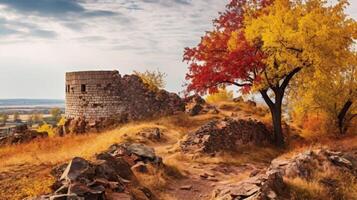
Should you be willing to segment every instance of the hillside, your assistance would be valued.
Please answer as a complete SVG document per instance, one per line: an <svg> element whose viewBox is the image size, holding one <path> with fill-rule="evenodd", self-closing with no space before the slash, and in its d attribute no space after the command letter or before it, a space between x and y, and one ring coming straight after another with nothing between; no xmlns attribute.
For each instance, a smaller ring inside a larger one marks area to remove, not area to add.
<svg viewBox="0 0 357 200"><path fill-rule="evenodd" d="M171 116L149 120L129 123L101 133L91 133L83 135L68 135L64 137L53 137L36 140L30 143L8 146L0 148L0 199L20 199L37 196L51 192L51 185L55 182L55 178L50 174L53 168L69 161L75 157L81 157L88 160L94 160L97 154L102 152L115 143L141 143L154 148L157 155L163 158L164 170L149 169L146 173L134 172L141 184L146 187L160 199L166 200L195 199L213 199L212 192L219 188L245 180L268 168L274 158L290 158L306 150L326 148L341 151L357 151L357 136L349 136L336 141L327 137L318 143L308 138L302 139L296 139L297 129L290 128L289 135L289 147L282 150L277 149L269 145L258 146L254 145L244 146L231 152L219 152L214 154L184 153L180 147L180 142L188 138L188 134L198 129L205 124L213 120L221 120L227 117L246 119L251 118L269 124L269 114L264 107L256 106L241 102L224 102L216 105L218 112L201 114L193 116L183 113ZM327 189L318 180L305 180L297 177L284 179L290 189L290 194L296 199L324 199ZM357 196L357 182L351 178L347 189L345 183L341 188L341 199L352 199ZM150 139L147 134L159 130L160 136L156 139Z"/></svg>

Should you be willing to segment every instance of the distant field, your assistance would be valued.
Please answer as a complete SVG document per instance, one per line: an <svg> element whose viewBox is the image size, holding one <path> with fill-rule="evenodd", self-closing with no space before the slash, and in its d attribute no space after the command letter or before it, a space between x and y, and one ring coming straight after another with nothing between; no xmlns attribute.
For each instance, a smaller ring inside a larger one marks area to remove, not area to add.
<svg viewBox="0 0 357 200"><path fill-rule="evenodd" d="M52 99L0 99L0 113L6 113L11 114L16 112L20 114L24 114L39 113L47 114L49 110L50 109L56 107L63 109L64 109L65 105L65 104L64 100Z"/></svg>

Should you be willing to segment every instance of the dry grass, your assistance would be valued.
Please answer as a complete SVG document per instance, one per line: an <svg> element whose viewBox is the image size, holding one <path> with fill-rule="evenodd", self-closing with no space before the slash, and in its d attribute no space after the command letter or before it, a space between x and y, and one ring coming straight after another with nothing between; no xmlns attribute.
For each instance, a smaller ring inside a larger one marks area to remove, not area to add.
<svg viewBox="0 0 357 200"><path fill-rule="evenodd" d="M182 163L190 163L195 162L193 163L208 164L217 164L240 165L248 163L253 163L266 164L268 165L272 159L276 157L282 153L282 151L272 147L244 147L246 148L236 151L238 152L224 153L219 153L213 157L208 155L194 154L184 154L180 152L177 152L165 158L165 163L169 163L169 164L174 166L178 166ZM183 169L184 170L184 166Z"/></svg>
<svg viewBox="0 0 357 200"><path fill-rule="evenodd" d="M284 181L289 187L290 191L291 199L296 200L325 200L329 199L325 190L318 182L314 181L307 181L300 178L295 178L291 179L285 179Z"/></svg>
<svg viewBox="0 0 357 200"><path fill-rule="evenodd" d="M337 140L326 137L320 137L318 142L308 142L299 148L280 150L270 147L247 147L234 153L224 153L218 154L214 157L183 154L179 151L179 145L178 141L184 138L188 132L195 130L212 119L218 119L230 116L233 111L243 118L247 116L270 122L269 113L263 108L250 106L240 102L220 102L215 105L221 110L220 114L207 114L191 117L183 113L173 116L126 124L111 130L105 131L101 134L69 135L62 137L53 137L36 140L30 143L4 147L0 148L0 198L13 199L20 199L27 196L33 196L51 191L49 187L54 180L49 174L50 169L55 165L65 162L77 156L87 159L92 159L95 154L105 150L114 143L129 142L136 142L145 143L155 148L158 155L163 157L166 167L158 171L151 169L147 175L138 175L138 179L146 186L158 192L161 199L172 199L170 195L159 191L165 189L168 183L172 183L192 173L192 165L229 165L240 166L247 163L267 166L272 159L288 151L282 156L289 156L304 151L309 148L324 146L334 147L346 150L357 148L357 136L350 136ZM286 179L296 199L318 199L325 196L327 191L319 182L310 182L300 179ZM355 180L343 181L349 177L338 176L334 178L341 181L340 189L342 194L348 193L350 196L339 196L348 199L352 195L357 196L357 187ZM157 128L162 131L164 140L159 142L149 141L136 133L143 130ZM234 181L245 178L250 175L244 172L227 181ZM316 179L320 179L329 175L318 174ZM5 175L6 179L2 179L1 175ZM14 193L17 195L8 197Z"/></svg>
<svg viewBox="0 0 357 200"><path fill-rule="evenodd" d="M38 165L43 164L52 165L67 161L73 157L78 156L89 159L97 153L106 150L111 144L129 141L139 141L141 138L136 135L141 130L153 128L159 128L164 132L165 142L171 144L176 143L178 139L182 138L185 133L198 127L204 123L216 117L212 115L204 115L190 118L184 114L175 116L167 117L149 121L135 122L124 125L113 130L106 131L100 134L70 135L63 137L54 137L36 140L30 143L8 146L0 148L0 172L5 171L12 166L25 164Z"/></svg>
<svg viewBox="0 0 357 200"><path fill-rule="evenodd" d="M357 200L357 181L356 177L351 174L347 172L329 168L322 171L316 171L311 180L301 179L303 178L285 178L284 181L289 185L291 195L291 199L296 200L316 199L317 200L336 200L334 199L343 200Z"/></svg>

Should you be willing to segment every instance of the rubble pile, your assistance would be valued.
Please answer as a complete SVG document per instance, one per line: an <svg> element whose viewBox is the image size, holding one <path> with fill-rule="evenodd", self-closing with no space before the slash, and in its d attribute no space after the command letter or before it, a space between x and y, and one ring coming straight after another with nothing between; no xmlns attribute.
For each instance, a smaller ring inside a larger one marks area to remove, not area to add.
<svg viewBox="0 0 357 200"><path fill-rule="evenodd" d="M262 145L267 144L271 142L271 135L270 133L263 123L251 120L241 120L243 119L236 120L231 118L227 118L222 120L214 120L204 125L196 131L189 134L188 138L181 143L181 149L185 152L196 152L213 153L221 151L233 151L240 147L244 145Z"/></svg>

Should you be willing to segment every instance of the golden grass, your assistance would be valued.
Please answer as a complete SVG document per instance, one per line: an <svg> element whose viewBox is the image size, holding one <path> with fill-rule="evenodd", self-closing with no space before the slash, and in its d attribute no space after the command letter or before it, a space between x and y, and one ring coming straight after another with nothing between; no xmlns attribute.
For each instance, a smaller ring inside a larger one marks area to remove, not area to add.
<svg viewBox="0 0 357 200"><path fill-rule="evenodd" d="M194 154L186 154L179 152L177 152L165 158L165 162L170 164L174 166L178 166L184 162L188 163L193 162L203 164L223 164L236 165L240 165L248 163L258 163L263 164L261 163L269 164L272 159L276 157L282 153L282 151L272 147L250 147L246 147L241 149L236 152L226 153L219 153L213 157L208 155Z"/></svg>
<svg viewBox="0 0 357 200"><path fill-rule="evenodd" d="M307 181L300 178L295 178L291 179L284 179L284 181L288 186L290 190L291 199L294 200L325 200L329 199L325 190L318 182L314 181Z"/></svg>
<svg viewBox="0 0 357 200"><path fill-rule="evenodd" d="M168 143L172 144L177 142L178 139L182 138L185 133L198 127L204 123L215 117L212 115L208 115L193 117L190 118L184 114L162 118L150 121L135 122L124 125L113 130L105 131L100 134L70 135L63 137L53 137L36 140L30 143L16 145L12 145L0 148L0 172L5 170L14 165L28 164L35 165L45 164L52 165L67 161L73 157L77 156L89 159L97 153L106 150L111 144L129 141L138 141L140 138L135 134L144 129L155 128L159 128L163 131Z"/></svg>
<svg viewBox="0 0 357 200"><path fill-rule="evenodd" d="M289 186L291 197L291 199L296 200L314 199L319 200L339 199L340 200L357 200L357 179L351 174L347 172L343 172L335 169L328 168L323 171L316 171L311 180L308 180L300 178L284 178L285 183ZM323 184L324 180L331 183L331 185L327 185Z"/></svg>

